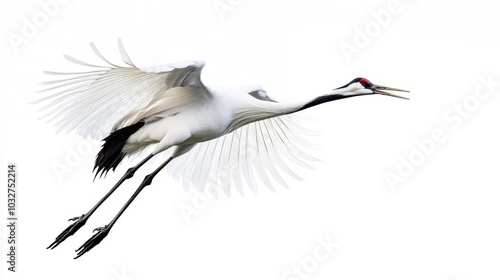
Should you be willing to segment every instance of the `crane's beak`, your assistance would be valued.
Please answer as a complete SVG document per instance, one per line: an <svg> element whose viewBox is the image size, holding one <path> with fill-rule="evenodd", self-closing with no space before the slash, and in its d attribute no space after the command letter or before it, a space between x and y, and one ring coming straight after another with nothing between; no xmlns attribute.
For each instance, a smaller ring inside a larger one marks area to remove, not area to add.
<svg viewBox="0 0 500 280"><path fill-rule="evenodd" d="M410 92L410 91L394 88L376 85L373 85L371 88L374 94L378 94L395 97L398 98L409 100L409 98L401 96L387 92L388 91L408 92Z"/></svg>

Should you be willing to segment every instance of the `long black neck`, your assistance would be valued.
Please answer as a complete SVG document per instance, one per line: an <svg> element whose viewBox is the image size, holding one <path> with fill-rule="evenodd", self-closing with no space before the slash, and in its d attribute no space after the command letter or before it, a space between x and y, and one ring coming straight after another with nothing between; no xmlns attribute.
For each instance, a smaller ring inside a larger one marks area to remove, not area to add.
<svg viewBox="0 0 500 280"><path fill-rule="evenodd" d="M362 94L346 95L344 95L340 93L335 93L333 94L329 94L317 97L303 105L302 107L296 110L296 112L321 104L328 102L346 98L363 95Z"/></svg>

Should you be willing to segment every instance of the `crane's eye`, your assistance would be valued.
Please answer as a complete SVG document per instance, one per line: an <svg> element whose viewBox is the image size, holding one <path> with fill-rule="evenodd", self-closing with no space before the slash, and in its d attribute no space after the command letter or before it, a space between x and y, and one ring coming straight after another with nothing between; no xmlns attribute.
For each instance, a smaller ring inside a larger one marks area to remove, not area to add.
<svg viewBox="0 0 500 280"><path fill-rule="evenodd" d="M371 88L373 85L369 80L365 78L361 78L359 81L359 82L363 87L367 88Z"/></svg>

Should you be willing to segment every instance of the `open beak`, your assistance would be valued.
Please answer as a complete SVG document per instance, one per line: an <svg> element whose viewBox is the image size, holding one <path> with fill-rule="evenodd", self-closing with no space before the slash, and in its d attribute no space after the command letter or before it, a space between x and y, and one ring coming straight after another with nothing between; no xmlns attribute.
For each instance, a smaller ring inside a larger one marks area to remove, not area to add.
<svg viewBox="0 0 500 280"><path fill-rule="evenodd" d="M388 91L408 92L410 92L410 91L394 88L376 85L372 85L371 89L375 94L379 94L383 95L390 96L403 99L409 100L409 98L401 96L387 92Z"/></svg>

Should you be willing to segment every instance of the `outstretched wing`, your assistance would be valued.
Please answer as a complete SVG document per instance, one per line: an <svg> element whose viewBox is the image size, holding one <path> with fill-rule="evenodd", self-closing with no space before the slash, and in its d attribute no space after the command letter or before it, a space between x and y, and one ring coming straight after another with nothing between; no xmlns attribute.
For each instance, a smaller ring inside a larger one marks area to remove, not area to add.
<svg viewBox="0 0 500 280"><path fill-rule="evenodd" d="M294 166L311 168L310 163L318 161L315 157L310 156L304 149L316 149L317 145L310 142L307 138L316 134L314 131L305 128L296 119L296 115L286 115L251 123L216 139L198 144L195 148L182 157L176 159L167 167L168 171L175 179L183 181L184 189L194 188L200 191L209 188L210 193L216 196L221 191L229 196L234 186L241 195L245 194L243 185L248 185L254 193L258 193L258 185L262 184L274 191L273 185L279 184L287 188L283 174L298 180L302 180L293 170Z"/></svg>
<svg viewBox="0 0 500 280"><path fill-rule="evenodd" d="M115 124L120 121L123 117L144 107L156 97L171 88L185 86L204 87L200 79L201 71L204 65L202 61L184 62L144 68L138 68L133 64L123 46L122 42L118 39L118 46L123 62L128 65L125 67L116 65L108 61L98 50L92 42L91 46L96 55L108 65L100 66L86 63L69 56L64 57L75 64L94 68L88 71L67 73L46 71L46 74L62 78L42 83L46 88L38 93L45 95L34 102L42 104L42 117L53 123L57 129L57 132L63 131L68 132L74 131L79 135L99 140L117 128Z"/></svg>

